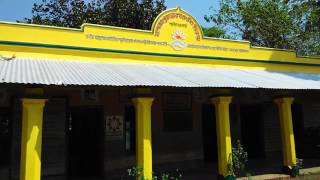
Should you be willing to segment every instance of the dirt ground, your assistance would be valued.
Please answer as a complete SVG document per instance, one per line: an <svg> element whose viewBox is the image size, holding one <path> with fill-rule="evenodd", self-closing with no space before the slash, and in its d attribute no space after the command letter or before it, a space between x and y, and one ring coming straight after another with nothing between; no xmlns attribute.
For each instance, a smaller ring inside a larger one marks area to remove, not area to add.
<svg viewBox="0 0 320 180"><path fill-rule="evenodd" d="M279 174L267 174L255 176L238 178L236 179L243 180L320 180L320 167L316 167L314 168L301 169L300 172L300 176L295 178L291 178L289 175Z"/></svg>

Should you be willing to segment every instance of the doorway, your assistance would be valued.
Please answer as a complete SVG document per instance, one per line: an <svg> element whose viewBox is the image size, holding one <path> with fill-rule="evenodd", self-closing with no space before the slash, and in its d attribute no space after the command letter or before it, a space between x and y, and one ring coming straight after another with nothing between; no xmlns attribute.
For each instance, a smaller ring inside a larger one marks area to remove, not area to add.
<svg viewBox="0 0 320 180"><path fill-rule="evenodd" d="M71 117L69 124L69 175L72 177L103 177L104 171L104 113L102 107L78 107L76 108L72 108L70 112Z"/></svg>
<svg viewBox="0 0 320 180"><path fill-rule="evenodd" d="M295 140L296 152L297 157L305 159L306 158L312 154L313 154L311 149L313 149L311 144L313 144L309 142L312 142L311 137L309 137L305 138L304 135L305 134L304 129L304 123L303 116L302 105L300 104L292 104L292 119L294 136Z"/></svg>
<svg viewBox="0 0 320 180"><path fill-rule="evenodd" d="M6 180L9 179L9 168L10 164L11 138L11 121L10 112L8 108L0 108L0 179Z"/></svg>
<svg viewBox="0 0 320 180"><path fill-rule="evenodd" d="M217 139L216 124L215 109L213 105L209 104L203 104L202 107L202 129L203 145L204 157L204 161L209 163L216 162L217 162L218 157L217 146Z"/></svg>
<svg viewBox="0 0 320 180"><path fill-rule="evenodd" d="M244 147L245 151L249 152L248 153L248 157L249 159L260 158L264 157L264 138L263 134L262 107L259 105L253 104L255 105L241 105L240 108L241 127L242 139L242 143Z"/></svg>

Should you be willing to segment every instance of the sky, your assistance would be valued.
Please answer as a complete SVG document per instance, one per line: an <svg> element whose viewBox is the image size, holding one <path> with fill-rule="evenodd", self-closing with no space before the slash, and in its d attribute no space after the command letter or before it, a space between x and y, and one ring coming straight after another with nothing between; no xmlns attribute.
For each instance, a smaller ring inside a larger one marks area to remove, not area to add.
<svg viewBox="0 0 320 180"><path fill-rule="evenodd" d="M179 6L183 9L190 13L190 14L196 18L200 25L201 25L205 27L209 27L211 23L207 23L204 19L204 15L210 14L210 6L215 8L219 5L218 0L166 0L166 4L168 8L173 8L177 6ZM38 0L0 0L0 21L3 21L16 22L16 20L21 20L25 18L26 17L31 17L31 11L33 3L38 2L40 1Z"/></svg>

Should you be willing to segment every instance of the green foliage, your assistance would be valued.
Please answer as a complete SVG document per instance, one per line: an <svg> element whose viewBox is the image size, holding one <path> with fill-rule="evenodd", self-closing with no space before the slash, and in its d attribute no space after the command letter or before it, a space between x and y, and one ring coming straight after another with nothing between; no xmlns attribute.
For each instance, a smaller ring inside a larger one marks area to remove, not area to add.
<svg viewBox="0 0 320 180"><path fill-rule="evenodd" d="M152 180L180 180L182 177L181 171L180 173L178 169L177 169L174 175L173 175L169 173L163 173L158 176L154 174L152 178ZM131 177L137 178L139 180L148 180L144 177L143 176L143 168L135 167L132 168L127 170L128 172L128 176Z"/></svg>
<svg viewBox="0 0 320 180"><path fill-rule="evenodd" d="M298 169L302 169L303 167L303 159L297 159L299 158L296 159L297 163L296 166Z"/></svg>
<svg viewBox="0 0 320 180"><path fill-rule="evenodd" d="M88 23L97 24L140 29L150 29L153 22L159 13L166 9L164 0L89 0L43 0L39 3L33 5L31 18L25 18L22 22L30 23L65 27L78 28L84 23Z"/></svg>
<svg viewBox="0 0 320 180"><path fill-rule="evenodd" d="M143 176L143 169L138 167L134 167L131 169L126 170L128 171L128 176L133 177L139 177L138 180L145 180L145 178Z"/></svg>
<svg viewBox="0 0 320 180"><path fill-rule="evenodd" d="M248 154L244 149L240 142L240 140L237 140L236 145L236 146L232 148L232 154L230 154L229 160L228 167L230 174L232 174L236 176L240 173L245 171L245 168L248 161Z"/></svg>
<svg viewBox="0 0 320 180"><path fill-rule="evenodd" d="M300 175L300 169L304 168L303 167L303 159L298 159L297 157L296 162L296 167L295 165L291 171L291 175L292 177L296 177Z"/></svg>
<svg viewBox="0 0 320 180"><path fill-rule="evenodd" d="M202 28L204 35L205 36L209 37L222 38L226 38L225 33L226 32L222 29L215 27L208 28L202 27Z"/></svg>
<svg viewBox="0 0 320 180"><path fill-rule="evenodd" d="M315 0L281 0L277 1L271 0L220 0L220 9L216 10L215 9L211 15L204 16L208 22L213 22L214 26L222 29L231 37L239 39L239 38L249 40L254 45L269 47L273 48L290 49L298 50L298 53L304 55L311 55L320 54L320 17L320 4Z"/></svg>

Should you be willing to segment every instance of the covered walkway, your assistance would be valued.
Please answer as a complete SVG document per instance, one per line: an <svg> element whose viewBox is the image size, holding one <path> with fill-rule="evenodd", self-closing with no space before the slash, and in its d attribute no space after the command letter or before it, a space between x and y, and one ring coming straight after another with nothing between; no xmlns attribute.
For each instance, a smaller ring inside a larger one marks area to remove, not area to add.
<svg viewBox="0 0 320 180"><path fill-rule="evenodd" d="M115 58L113 63L79 61L75 59L55 60L28 58L13 58L9 60L0 60L0 79L1 83L31 84L47 85L74 86L78 85L85 86L150 86L189 87L199 88L200 87L225 88L244 88L281 89L320 89L320 74L314 73L290 72L284 72L264 70L247 69L223 68L198 66L172 65L148 64L135 64L115 63L120 60Z"/></svg>

